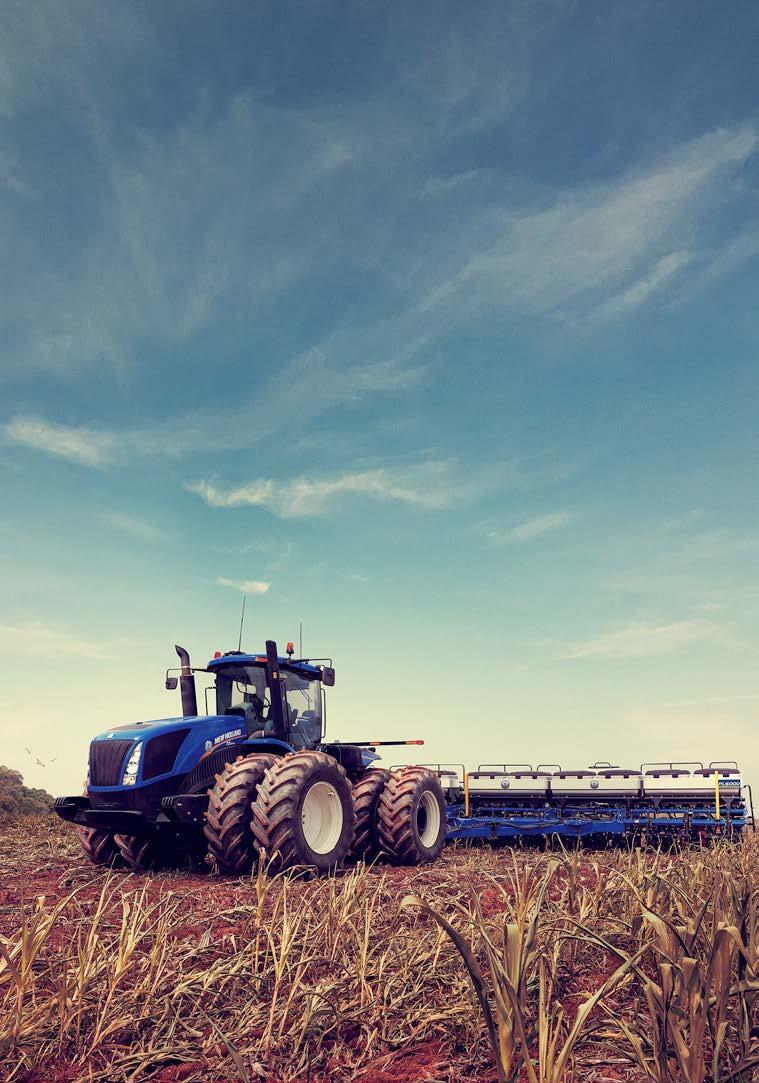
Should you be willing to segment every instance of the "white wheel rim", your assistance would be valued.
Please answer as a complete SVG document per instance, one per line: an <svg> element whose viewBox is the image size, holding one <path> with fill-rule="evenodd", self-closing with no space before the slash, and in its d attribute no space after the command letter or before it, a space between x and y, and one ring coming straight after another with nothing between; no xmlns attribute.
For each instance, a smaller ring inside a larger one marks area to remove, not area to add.
<svg viewBox="0 0 759 1083"><path fill-rule="evenodd" d="M320 781L311 786L305 796L302 807L301 820L303 835L308 846L316 854L327 854L335 848L342 832L343 822L343 810L339 795L335 787L328 782Z"/></svg>
<svg viewBox="0 0 759 1083"><path fill-rule="evenodd" d="M440 829L441 818L439 805L433 792L426 790L421 796L417 812L417 826L420 842L427 847L431 847L437 841Z"/></svg>

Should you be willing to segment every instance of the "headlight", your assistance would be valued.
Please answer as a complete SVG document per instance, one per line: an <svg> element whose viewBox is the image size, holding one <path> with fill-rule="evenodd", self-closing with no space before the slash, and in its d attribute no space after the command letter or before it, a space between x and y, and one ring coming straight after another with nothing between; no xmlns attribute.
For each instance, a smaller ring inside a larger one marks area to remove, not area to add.
<svg viewBox="0 0 759 1083"><path fill-rule="evenodd" d="M122 785L128 786L136 784L142 752L142 742L139 742L132 751L125 769L122 780Z"/></svg>

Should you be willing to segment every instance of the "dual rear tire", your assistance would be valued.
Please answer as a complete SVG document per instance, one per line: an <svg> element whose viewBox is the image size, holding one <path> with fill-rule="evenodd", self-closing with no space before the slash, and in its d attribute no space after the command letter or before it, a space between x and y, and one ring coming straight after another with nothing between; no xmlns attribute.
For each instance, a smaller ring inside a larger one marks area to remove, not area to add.
<svg viewBox="0 0 759 1083"><path fill-rule="evenodd" d="M377 831L380 846L394 864L415 866L435 861L440 855L445 843L447 825L446 802L439 780L435 774L423 767L409 766L393 772L379 794L376 817Z"/></svg>
<svg viewBox="0 0 759 1083"><path fill-rule="evenodd" d="M364 772L353 785L354 808L356 817L354 838L350 855L356 860L373 861L379 856L382 847L377 816L380 796L392 774L388 769L372 768Z"/></svg>
<svg viewBox="0 0 759 1083"><path fill-rule="evenodd" d="M417 865L437 860L444 846L447 820L445 799L438 778L426 768L410 766L391 772L385 769L368 769L356 782L353 789L356 818L356 828L351 854L356 860L373 861L383 852L393 863L401 865Z"/></svg>

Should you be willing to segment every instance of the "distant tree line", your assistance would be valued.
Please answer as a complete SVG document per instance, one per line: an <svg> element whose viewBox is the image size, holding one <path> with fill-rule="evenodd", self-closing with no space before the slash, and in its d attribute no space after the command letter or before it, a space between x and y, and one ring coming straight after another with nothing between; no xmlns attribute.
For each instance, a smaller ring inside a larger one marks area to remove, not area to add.
<svg viewBox="0 0 759 1083"><path fill-rule="evenodd" d="M37 788L31 788L24 785L22 773L0 764L0 818L16 815L24 815L41 814L49 812L53 804L53 797L43 789Z"/></svg>

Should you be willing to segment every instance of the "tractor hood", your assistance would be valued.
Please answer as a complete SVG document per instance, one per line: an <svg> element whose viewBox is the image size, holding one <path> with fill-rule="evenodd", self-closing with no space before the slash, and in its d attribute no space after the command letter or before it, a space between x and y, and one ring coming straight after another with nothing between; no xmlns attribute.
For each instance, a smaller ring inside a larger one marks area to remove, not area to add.
<svg viewBox="0 0 759 1083"><path fill-rule="evenodd" d="M124 776L131 774L133 778L132 789L171 775L178 776L186 774L207 756L219 749L247 742L248 734L244 720L236 716L214 715L195 717L178 717L134 723L105 730L92 741L90 747L90 790L122 786ZM130 759L137 770L127 770ZM290 751L289 746L283 745L283 751Z"/></svg>
<svg viewBox="0 0 759 1083"><path fill-rule="evenodd" d="M238 729L242 728L242 719L225 716L211 715L213 716L198 716L191 718L181 716L169 718L130 723L125 725L110 728L97 735L94 740L98 741L114 739L125 740L147 740L159 733L168 732L177 728L205 728L214 729L220 726L227 730Z"/></svg>

